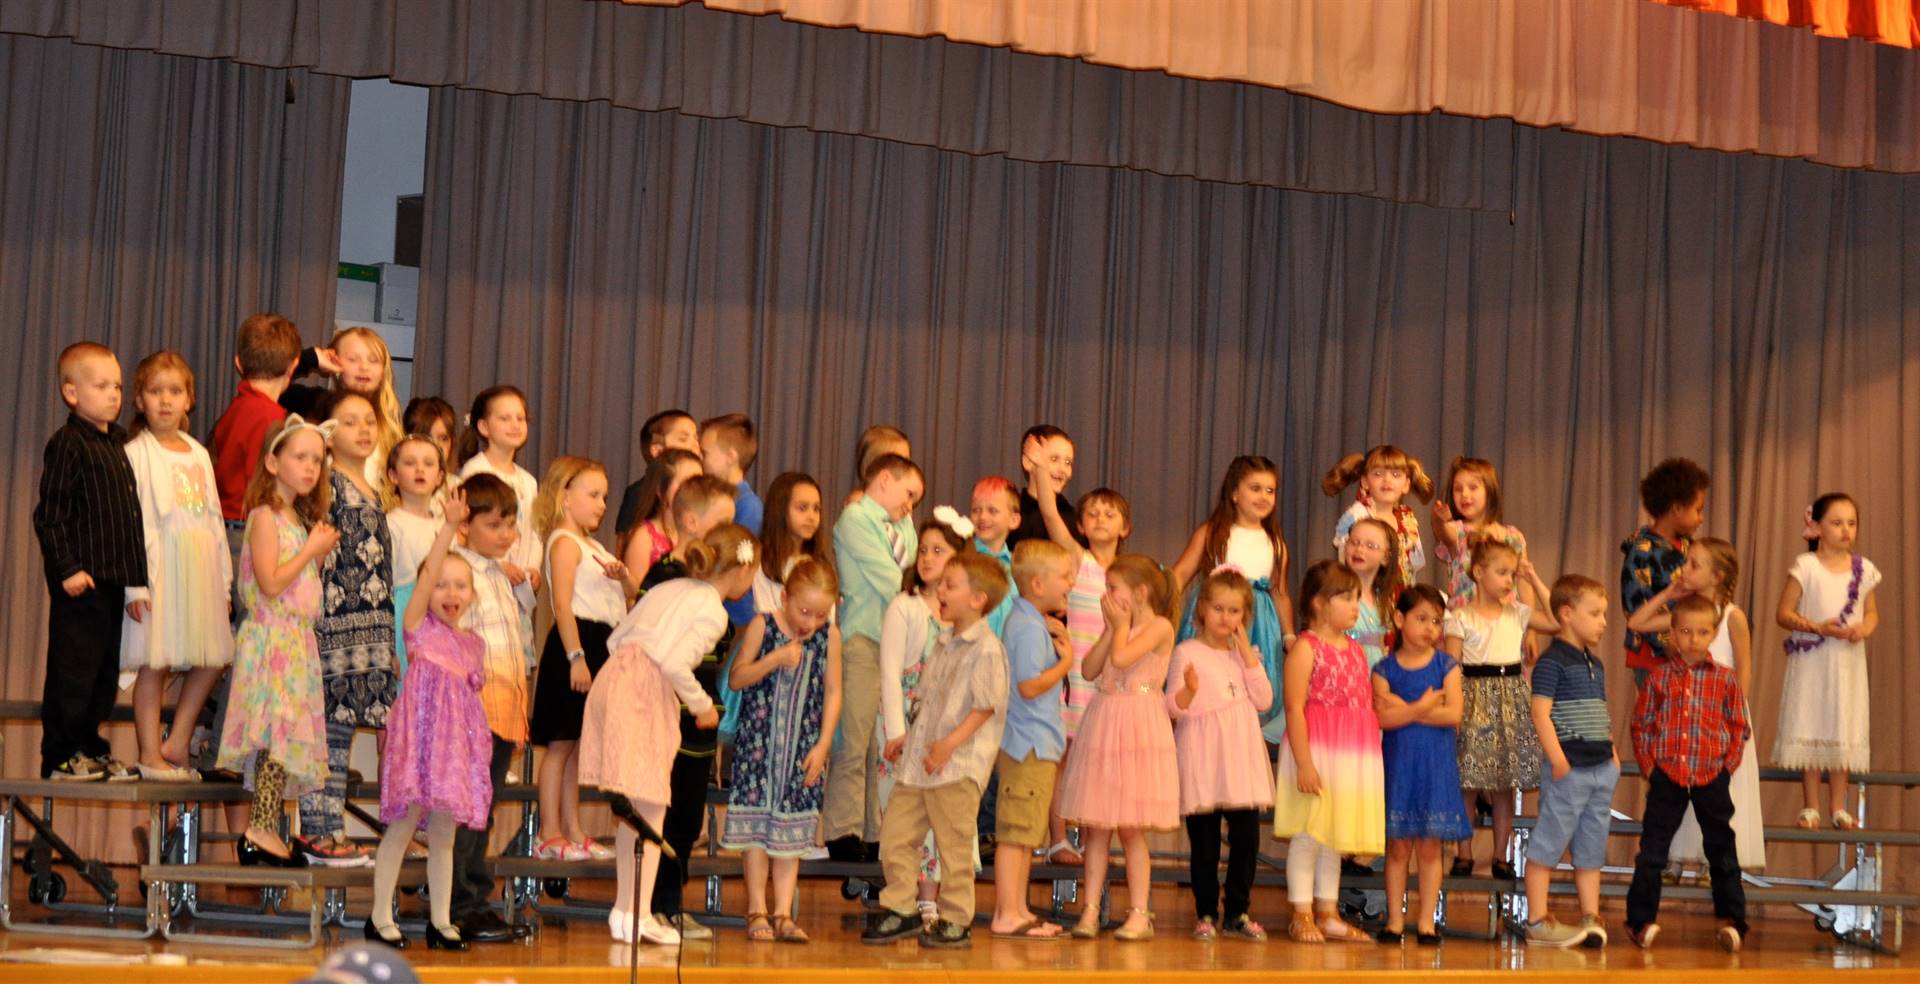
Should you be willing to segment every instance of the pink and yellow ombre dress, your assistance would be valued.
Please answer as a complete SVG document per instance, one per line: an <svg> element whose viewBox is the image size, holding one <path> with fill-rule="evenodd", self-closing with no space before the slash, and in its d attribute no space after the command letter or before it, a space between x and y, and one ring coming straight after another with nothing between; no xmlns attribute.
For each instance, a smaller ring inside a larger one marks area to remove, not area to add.
<svg viewBox="0 0 1920 984"><path fill-rule="evenodd" d="M1282 742L1276 776L1274 836L1284 840L1302 832L1340 854L1379 854L1385 850L1385 799L1380 727L1373 708L1368 666L1362 646L1348 638L1332 644L1310 631L1300 636L1314 648L1314 664L1308 681L1304 715L1312 761L1319 776L1321 791L1311 796L1298 791L1295 759L1289 743Z"/></svg>

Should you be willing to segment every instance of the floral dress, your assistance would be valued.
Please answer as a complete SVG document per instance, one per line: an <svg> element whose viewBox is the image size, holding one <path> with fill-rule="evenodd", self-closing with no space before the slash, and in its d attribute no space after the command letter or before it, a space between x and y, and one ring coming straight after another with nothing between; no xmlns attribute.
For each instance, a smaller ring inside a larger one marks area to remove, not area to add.
<svg viewBox="0 0 1920 984"><path fill-rule="evenodd" d="M821 738L828 663L828 632L824 627L801 642L802 658L798 665L776 670L739 694L740 715L735 740L729 801L722 842L729 849L759 848L774 856L797 857L813 849L825 786L824 777L810 785L806 782L804 760ZM779 628L773 613L761 614L764 634L758 655L762 658L792 640Z"/></svg>
<svg viewBox="0 0 1920 984"><path fill-rule="evenodd" d="M392 606L392 545L386 517L377 500L363 493L357 485L336 471L330 475L333 499L329 519L339 530L340 540L323 567L323 609L315 628L322 670L326 714L329 721L359 727L384 727L395 692L394 657L394 610Z"/></svg>
<svg viewBox="0 0 1920 984"><path fill-rule="evenodd" d="M221 739L218 767L242 772L252 789L254 754L264 752L287 770L287 796L318 790L328 772L319 660L313 626L321 606L321 584L316 565L308 562L282 592L269 598L262 593L255 573L250 535L240 553L241 599L247 613L235 640L235 659L227 714ZM263 507L255 510L247 523L274 523L280 563L292 559L305 545L308 531L291 516Z"/></svg>

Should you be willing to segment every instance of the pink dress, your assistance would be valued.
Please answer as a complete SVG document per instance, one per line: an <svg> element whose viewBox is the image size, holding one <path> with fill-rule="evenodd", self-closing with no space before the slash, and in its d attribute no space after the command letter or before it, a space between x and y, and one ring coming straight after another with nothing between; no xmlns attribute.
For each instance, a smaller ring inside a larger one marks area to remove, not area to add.
<svg viewBox="0 0 1920 984"><path fill-rule="evenodd" d="M1273 695L1263 664L1249 668L1231 651L1212 648L1199 639L1190 639L1175 647L1168 676L1167 708L1175 722L1175 741L1179 768L1180 812L1185 815L1244 808L1266 809L1273 801L1272 775L1258 716L1272 705ZM1195 667L1199 685L1189 706L1182 710L1172 697L1182 686L1189 665Z"/></svg>
<svg viewBox="0 0 1920 984"><path fill-rule="evenodd" d="M1071 740L1077 737L1079 727L1097 688L1081 674L1083 659L1104 630L1105 622L1100 606L1106 589L1105 580L1106 572L1090 551L1083 551L1067 601L1066 628L1074 659L1066 677L1065 700L1062 717L1067 737Z"/></svg>
<svg viewBox="0 0 1920 984"><path fill-rule="evenodd" d="M1109 664L1095 683L1097 690L1088 707L1065 769L1059 809L1062 818L1082 825L1110 829L1124 828L1177 829L1180 824L1179 775L1171 724L1166 712L1164 692L1169 656L1154 651L1122 671Z"/></svg>
<svg viewBox="0 0 1920 984"><path fill-rule="evenodd" d="M380 787L380 814L383 824L402 819L411 807L449 813L461 826L484 830L491 809L492 795L489 767L492 750L491 732L478 694L484 679L485 644L477 635L450 627L430 611L417 628L403 633L410 658L402 691L389 712Z"/></svg>
<svg viewBox="0 0 1920 984"><path fill-rule="evenodd" d="M1302 833L1341 854L1379 854L1385 850L1385 799L1380 727L1372 705L1373 693L1364 652L1358 643L1345 637L1333 644L1310 632L1301 634L1314 648L1314 659L1303 712L1312 760L1320 780L1320 793L1308 795L1298 791L1296 764L1290 742L1282 744L1275 784L1275 836L1285 840Z"/></svg>

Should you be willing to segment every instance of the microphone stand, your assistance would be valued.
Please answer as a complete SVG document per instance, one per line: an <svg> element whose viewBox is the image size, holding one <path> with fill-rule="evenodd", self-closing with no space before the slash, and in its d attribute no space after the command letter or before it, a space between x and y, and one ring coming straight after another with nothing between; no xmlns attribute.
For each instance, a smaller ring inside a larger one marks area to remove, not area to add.
<svg viewBox="0 0 1920 984"><path fill-rule="evenodd" d="M654 827L634 810L627 797L615 795L610 799L610 807L614 816L634 830L639 842L655 844L665 858L677 861L678 855ZM635 888L635 896L630 913L629 964L629 984L637 984L638 949L640 942L640 907L642 903L638 896L645 848L637 847L634 859L633 883Z"/></svg>

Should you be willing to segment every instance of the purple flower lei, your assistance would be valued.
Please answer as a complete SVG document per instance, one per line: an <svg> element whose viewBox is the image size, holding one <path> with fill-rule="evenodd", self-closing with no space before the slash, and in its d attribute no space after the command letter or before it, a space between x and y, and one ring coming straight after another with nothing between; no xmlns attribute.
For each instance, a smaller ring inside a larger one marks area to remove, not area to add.
<svg viewBox="0 0 1920 984"><path fill-rule="evenodd" d="M1863 558L1857 553L1851 557L1851 577L1848 585L1846 602L1836 619L1844 625L1852 614L1858 602L1864 569ZM1785 652L1790 655L1808 652L1822 645L1826 637L1816 633L1812 639L1790 637L1785 644Z"/></svg>

